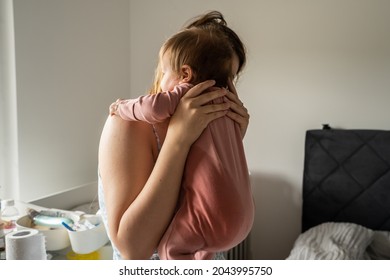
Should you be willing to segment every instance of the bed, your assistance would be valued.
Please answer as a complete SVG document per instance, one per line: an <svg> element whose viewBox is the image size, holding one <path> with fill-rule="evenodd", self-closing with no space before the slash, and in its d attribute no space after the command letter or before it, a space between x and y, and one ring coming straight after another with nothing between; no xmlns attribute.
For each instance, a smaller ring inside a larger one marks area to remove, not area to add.
<svg viewBox="0 0 390 280"><path fill-rule="evenodd" d="M298 237L287 259L293 260L304 259L390 259L390 131L380 130L363 130L334 129L326 126L322 129L306 131L302 202L302 232Z"/></svg>

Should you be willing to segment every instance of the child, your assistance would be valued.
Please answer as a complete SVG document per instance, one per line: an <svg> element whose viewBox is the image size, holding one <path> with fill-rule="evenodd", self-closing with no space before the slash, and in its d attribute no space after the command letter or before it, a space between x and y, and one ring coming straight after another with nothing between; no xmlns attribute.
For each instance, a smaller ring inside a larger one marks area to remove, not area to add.
<svg viewBox="0 0 390 280"><path fill-rule="evenodd" d="M226 116L212 122L193 145L188 155L182 182L182 188L178 203L177 210L158 247L158 254L161 259L212 259L216 252L227 250L240 243L248 234L253 224L254 208L247 165L239 125ZM223 34L217 30L188 29L178 33L166 41L160 51L159 67L156 74L157 83L160 89L158 93L142 96L137 99L127 100L119 100L110 106L110 113L126 120L137 121L143 121L153 124L163 122L173 114L180 99L192 86L206 79L214 79L218 87L227 87L228 81L236 74L232 72L232 63L235 54L229 42ZM224 102L223 98L212 102L219 103Z"/></svg>

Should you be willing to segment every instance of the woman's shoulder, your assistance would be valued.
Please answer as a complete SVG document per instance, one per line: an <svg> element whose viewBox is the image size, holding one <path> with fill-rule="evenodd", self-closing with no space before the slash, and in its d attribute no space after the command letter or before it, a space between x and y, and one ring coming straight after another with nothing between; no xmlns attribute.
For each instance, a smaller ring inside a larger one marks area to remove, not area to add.
<svg viewBox="0 0 390 280"><path fill-rule="evenodd" d="M141 149L143 148L151 150L156 156L158 151L157 152L156 140L152 125L144 122L138 121L128 121L124 120L117 116L109 116L106 121L101 135L99 147L99 151L100 153L107 149L111 150L110 153L115 152L115 150L119 150L125 152L130 152L135 149Z"/></svg>
<svg viewBox="0 0 390 280"><path fill-rule="evenodd" d="M140 138L149 138L153 136L153 126L145 122L139 121L130 121L124 120L117 116L109 116L107 119L102 132L102 137L116 137L127 138L127 140L135 139Z"/></svg>
<svg viewBox="0 0 390 280"><path fill-rule="evenodd" d="M145 122L139 121L132 121L124 120L118 116L109 116L106 120L103 130L103 133L114 133L112 134L124 133L122 134L130 133L133 131L142 132L146 132L146 135L152 129L152 125L149 124Z"/></svg>

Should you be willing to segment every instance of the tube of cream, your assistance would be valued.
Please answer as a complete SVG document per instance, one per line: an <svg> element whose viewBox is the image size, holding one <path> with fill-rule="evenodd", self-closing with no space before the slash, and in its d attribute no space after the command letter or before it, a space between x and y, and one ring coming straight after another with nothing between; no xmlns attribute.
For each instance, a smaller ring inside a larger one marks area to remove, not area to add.
<svg viewBox="0 0 390 280"><path fill-rule="evenodd" d="M35 210L31 209L29 211L29 215L30 217L33 221L35 225L44 226L52 228L63 228L63 223L65 223L69 225L71 225L74 223L72 219L65 217L58 217L48 216L40 214L41 213Z"/></svg>

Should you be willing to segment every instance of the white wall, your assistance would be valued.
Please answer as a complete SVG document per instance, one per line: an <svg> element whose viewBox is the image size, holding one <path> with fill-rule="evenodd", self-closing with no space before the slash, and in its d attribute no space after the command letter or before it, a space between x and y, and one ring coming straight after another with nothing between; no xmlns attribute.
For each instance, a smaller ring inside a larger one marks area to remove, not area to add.
<svg viewBox="0 0 390 280"><path fill-rule="evenodd" d="M303 169L305 130L321 128L321 124L327 123L340 128L357 128L390 129L390 111L388 107L390 103L390 39L389 35L390 21L388 14L390 2L378 0L272 0L223 0L168 0L164 1L142 0L130 0L130 35L131 41L130 70L131 92L134 97L149 87L152 78L159 47L166 37L177 31L191 17L212 9L220 10L225 16L229 24L241 37L248 47L248 64L239 83L239 93L251 114L251 122L245 141L248 162L251 170L254 193L257 206L256 220L251 239L253 259L282 259L286 257L300 229L301 205L301 189Z"/></svg>
<svg viewBox="0 0 390 280"><path fill-rule="evenodd" d="M19 182L19 199L26 201L34 200L49 195L81 186L96 186L97 176L97 152L99 139L103 124L108 113L108 104L129 91L129 2L125 0L108 1L102 0L85 0L81 1L71 0L36 0L32 1L14 0L14 7L17 104Z"/></svg>
<svg viewBox="0 0 390 280"><path fill-rule="evenodd" d="M383 0L200 0L117 0L113 1L97 0L14 0L16 59L16 78L17 102L10 111L16 114L18 125L16 151L13 155L18 155L19 198L28 201L59 192L95 183L97 167L97 147L108 104L117 97L134 97L145 92L152 80L159 47L167 37L178 30L191 17L212 9L220 10L248 47L248 64L238 86L240 96L251 113L251 121L245 143L257 208L256 219L251 238L252 255L253 259L282 259L286 257L300 229L304 136L306 129L319 128L322 123L329 123L335 127L389 129L390 41L388 34L390 2Z"/></svg>
<svg viewBox="0 0 390 280"><path fill-rule="evenodd" d="M18 159L17 136L16 87L15 62L14 28L13 9L13 4L11 0L0 0L0 200L6 192L8 197L17 197L19 189L18 172Z"/></svg>

